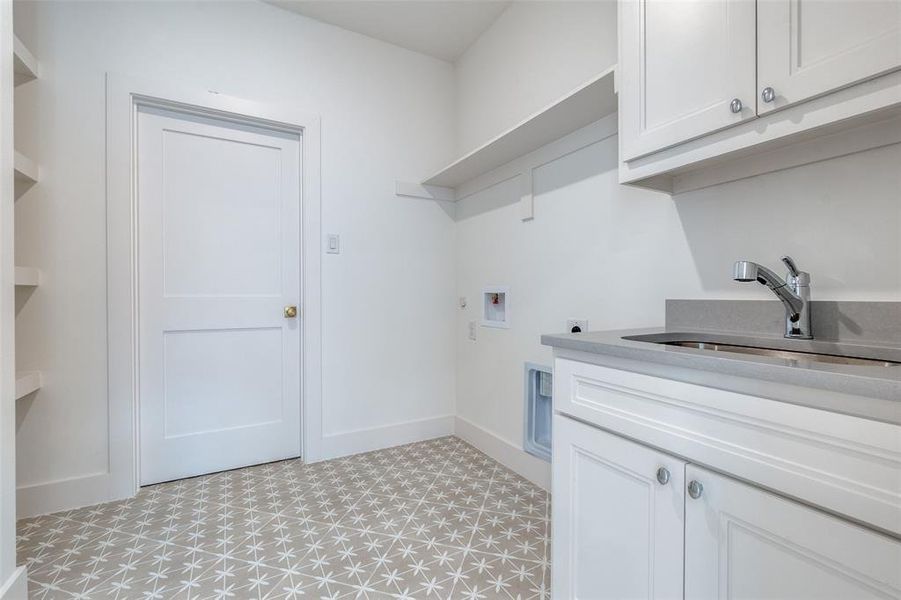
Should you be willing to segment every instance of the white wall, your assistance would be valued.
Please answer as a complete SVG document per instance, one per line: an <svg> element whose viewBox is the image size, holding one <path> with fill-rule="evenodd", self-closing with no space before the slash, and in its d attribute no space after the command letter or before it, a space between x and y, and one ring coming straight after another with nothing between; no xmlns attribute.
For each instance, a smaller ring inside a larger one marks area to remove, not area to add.
<svg viewBox="0 0 901 600"><path fill-rule="evenodd" d="M616 62L616 0L602 0L595 2L546 1L513 3L455 63L456 92L457 149L460 154L470 151L571 91Z"/></svg>
<svg viewBox="0 0 901 600"><path fill-rule="evenodd" d="M517 183L514 179L460 201L457 208L457 294L470 300L457 316L457 413L469 432L478 427L485 447L492 444L540 481L548 482L547 465L516 450L522 447L523 361L551 364L552 350L539 345L540 334L564 331L566 318L587 318L593 330L663 325L665 298L769 298L763 287L734 283L730 276L733 261L741 257L777 266L780 254L789 253L813 276L813 296L818 299L901 300L901 183L896 166L901 163L901 147L892 147L710 188L676 197L617 184L616 135L535 170L535 221L520 221ZM614 3L560 4L514 4L456 64L458 132L458 149L478 145L617 61ZM479 293L487 284L510 285L511 329L479 328L477 341L468 340L468 322L481 319Z"/></svg>
<svg viewBox="0 0 901 600"><path fill-rule="evenodd" d="M617 184L617 138L612 137L535 170L535 220L520 222L515 180L462 200L458 210L457 245L457 293L470 299L468 308L457 312L457 415L520 449L522 445L522 403L523 361L552 364L552 349L539 345L540 334L565 331L566 318L587 318L592 331L663 325L665 298L728 298L771 299L771 293L761 286L732 282L732 262L743 257L776 267L783 252L791 255L811 274L814 299L901 301L901 179L896 168L901 162L901 144L724 185L674 197ZM510 285L511 329L479 328L476 342L468 340L467 321L480 319L478 295L485 284Z"/></svg>
<svg viewBox="0 0 901 600"><path fill-rule="evenodd" d="M898 203L900 147L888 148L699 191L675 198L616 184L616 136L535 170L535 221L519 221L516 186L511 181L461 201L455 223L440 204L393 196L394 179L412 181L446 163L455 152L477 146L615 62L615 5L611 3L520 3L509 8L455 67L263 5L238 3L27 3L18 7L24 32L42 63L45 79L17 90L21 147L41 159L43 182L17 202L18 256L45 271L45 285L19 300L19 368L44 370L47 387L17 408L19 484L52 491L61 479L79 480L107 469L103 73L109 70L147 77L180 79L237 96L286 102L323 115L323 231L342 234L342 255L323 255L324 429L337 443L374 443L380 427L455 414L460 417L515 447L521 447L523 360L550 363L551 351L539 345L540 333L562 331L566 317L588 318L593 329L660 325L666 297L766 298L766 290L730 282L730 265L738 255L773 264L786 251L813 273L815 298L901 300L901 207ZM477 342L467 340L467 321L478 320L478 294L486 283L511 286L512 327L507 330L479 328ZM468 309L456 309L455 298L468 296ZM369 435L340 435L359 429Z"/></svg>
<svg viewBox="0 0 901 600"><path fill-rule="evenodd" d="M411 429L392 429L385 438L378 429L410 421L414 432L439 422L446 429L454 412L454 340L453 220L438 204L394 196L394 179L413 180L450 160L453 140L453 75L451 65L256 2L100 2L30 2L17 4L17 25L41 62L43 79L17 89L17 141L41 162L42 182L17 202L17 255L22 263L43 268L45 284L18 302L18 368L43 370L46 387L17 407L18 483L45 497L74 477L75 484L107 469L104 109L104 72L113 71L137 77L186 81L190 85L263 101L291 103L322 116L322 184L323 230L341 234L342 254L323 256L323 426L333 451L398 440ZM340 434L368 429L370 437Z"/></svg>

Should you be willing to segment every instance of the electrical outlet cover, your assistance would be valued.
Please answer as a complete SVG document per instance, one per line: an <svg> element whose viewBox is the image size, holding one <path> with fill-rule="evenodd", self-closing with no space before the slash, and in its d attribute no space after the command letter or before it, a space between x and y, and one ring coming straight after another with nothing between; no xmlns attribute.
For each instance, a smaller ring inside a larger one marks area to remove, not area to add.
<svg viewBox="0 0 901 600"><path fill-rule="evenodd" d="M588 320L586 319L571 318L567 320L567 332L573 332L574 327L578 327L580 331L578 332L586 332L588 329Z"/></svg>

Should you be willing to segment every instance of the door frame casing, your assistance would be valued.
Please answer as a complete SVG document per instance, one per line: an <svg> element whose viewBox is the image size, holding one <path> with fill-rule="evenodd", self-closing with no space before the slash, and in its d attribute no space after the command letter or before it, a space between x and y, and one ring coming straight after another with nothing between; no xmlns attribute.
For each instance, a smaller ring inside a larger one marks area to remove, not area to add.
<svg viewBox="0 0 901 600"><path fill-rule="evenodd" d="M149 106L296 133L301 137L301 226L301 426L301 451L305 461L314 462L320 459L322 442L321 273L321 247L320 118L287 105L265 103L229 96L176 83L140 80L114 73L106 73L106 201L107 235L107 367L109 458L108 500L133 496L138 491L140 446L139 429L138 225L136 165L137 159L137 113L140 106Z"/></svg>

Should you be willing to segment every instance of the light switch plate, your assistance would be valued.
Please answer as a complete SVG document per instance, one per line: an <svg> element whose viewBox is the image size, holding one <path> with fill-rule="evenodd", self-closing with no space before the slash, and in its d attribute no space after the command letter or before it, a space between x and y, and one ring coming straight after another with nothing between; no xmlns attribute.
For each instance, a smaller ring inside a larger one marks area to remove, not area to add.
<svg viewBox="0 0 901 600"><path fill-rule="evenodd" d="M337 234L327 234L326 248L326 252L330 254L340 254L340 236Z"/></svg>
<svg viewBox="0 0 901 600"><path fill-rule="evenodd" d="M468 321L468 335L469 339L475 341L477 338L477 321Z"/></svg>

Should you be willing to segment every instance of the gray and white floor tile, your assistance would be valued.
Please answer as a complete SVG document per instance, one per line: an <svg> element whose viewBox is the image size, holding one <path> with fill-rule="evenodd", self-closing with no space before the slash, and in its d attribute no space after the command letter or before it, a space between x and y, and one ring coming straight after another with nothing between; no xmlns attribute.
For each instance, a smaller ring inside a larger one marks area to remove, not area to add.
<svg viewBox="0 0 901 600"><path fill-rule="evenodd" d="M547 600L549 596L550 503L548 494L457 438L449 437L308 465L293 459L143 488L135 498L19 521L17 543L19 563L28 565L30 598L45 600L60 599L302 599Z"/></svg>

